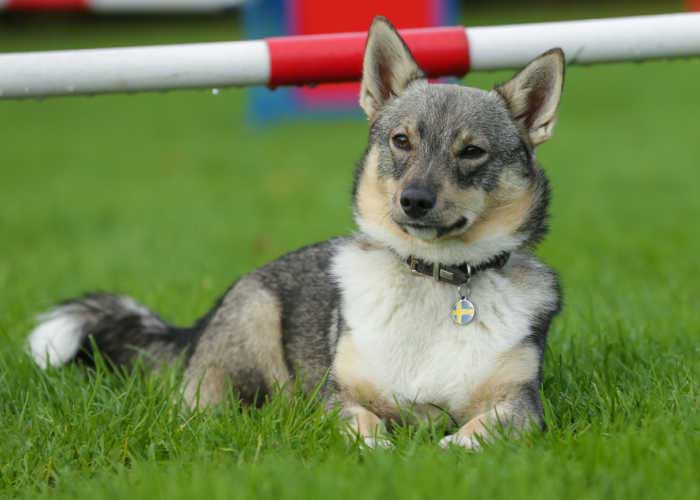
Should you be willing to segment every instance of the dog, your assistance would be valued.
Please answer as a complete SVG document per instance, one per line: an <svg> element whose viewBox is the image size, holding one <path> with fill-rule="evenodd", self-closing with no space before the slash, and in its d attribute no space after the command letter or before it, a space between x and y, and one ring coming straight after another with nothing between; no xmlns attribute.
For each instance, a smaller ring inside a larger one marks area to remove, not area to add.
<svg viewBox="0 0 700 500"><path fill-rule="evenodd" d="M43 315L28 339L28 350L41 367L93 361L92 345L112 364L131 366L136 360L153 369L184 358L183 398L194 409L219 404L233 388L243 402L260 405L274 388L298 384L307 392L319 387L326 405L343 416L352 434L370 446L386 445L390 424L406 417L420 421L448 416L454 428L438 443L442 446L458 445L475 451L504 429L518 435L544 426L540 386L545 344L550 323L562 306L558 276L530 252L546 233L550 192L547 177L535 159L534 148L551 137L563 88L565 64L563 51L555 48L534 59L509 81L488 91L446 83L430 83L395 28L380 16L370 26L364 54L360 104L369 121L369 142L355 172L352 199L357 232L294 251L238 279L203 318L187 329L173 326L129 297L97 293L64 302Z"/></svg>

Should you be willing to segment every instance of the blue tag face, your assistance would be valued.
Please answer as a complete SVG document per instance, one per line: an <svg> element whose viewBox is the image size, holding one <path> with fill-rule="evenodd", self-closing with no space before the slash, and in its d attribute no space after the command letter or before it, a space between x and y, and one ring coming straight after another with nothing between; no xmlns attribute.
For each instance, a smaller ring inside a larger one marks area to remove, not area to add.
<svg viewBox="0 0 700 500"><path fill-rule="evenodd" d="M455 324L460 325L467 325L472 322L475 316L476 312L474 305L471 301L465 298L462 298L452 306L451 316Z"/></svg>

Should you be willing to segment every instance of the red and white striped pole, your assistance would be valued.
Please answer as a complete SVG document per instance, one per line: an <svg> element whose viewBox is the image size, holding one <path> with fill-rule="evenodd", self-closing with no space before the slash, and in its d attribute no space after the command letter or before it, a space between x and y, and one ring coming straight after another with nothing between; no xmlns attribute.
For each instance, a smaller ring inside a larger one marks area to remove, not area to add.
<svg viewBox="0 0 700 500"><path fill-rule="evenodd" d="M0 97L5 99L124 92L259 85L278 86L359 80L361 73L361 64L366 32L272 38L264 40L162 46L0 54ZM470 28L456 27L400 30L418 63L429 76L461 76L470 71L519 68L537 55L553 47L563 47L570 65L700 56L700 12L667 15Z"/></svg>

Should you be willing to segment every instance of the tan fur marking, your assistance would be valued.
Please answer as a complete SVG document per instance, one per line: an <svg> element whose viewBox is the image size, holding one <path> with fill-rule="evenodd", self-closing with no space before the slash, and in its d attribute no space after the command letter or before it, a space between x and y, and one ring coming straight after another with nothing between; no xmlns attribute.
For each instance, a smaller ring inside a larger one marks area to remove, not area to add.
<svg viewBox="0 0 700 500"><path fill-rule="evenodd" d="M385 428L381 419L376 415L364 407L358 405L348 407L343 410L343 414L348 417L348 423L352 432L357 434L365 438L375 438L386 433Z"/></svg>
<svg viewBox="0 0 700 500"><path fill-rule="evenodd" d="M488 151L490 144L486 137L482 135L478 135L469 130L463 130L450 146L450 150L454 155L458 155L461 150L466 146L470 145L474 145ZM475 161L477 162L472 162L475 166L485 162L483 161Z"/></svg>
<svg viewBox="0 0 700 500"><path fill-rule="evenodd" d="M482 415L477 416L473 418L458 430L457 435L466 436L481 435L486 432L485 422L488 421L488 415Z"/></svg>
<svg viewBox="0 0 700 500"><path fill-rule="evenodd" d="M358 361L358 354L350 336L345 334L339 341L333 366L333 373L334 379L340 386L340 398L346 402L342 412L347 419L352 432L366 438L375 438L386 432L381 418L367 408L374 408L385 405L381 400L375 387L362 374Z"/></svg>
<svg viewBox="0 0 700 500"><path fill-rule="evenodd" d="M468 438L478 436L485 439L489 437L493 432L497 430L499 424L508 425L511 419L511 411L510 406L506 403L499 406L476 416L471 419L456 432L456 435L464 438Z"/></svg>
<svg viewBox="0 0 700 500"><path fill-rule="evenodd" d="M462 422L476 415L485 413L500 403L508 400L518 392L524 383L531 381L536 378L539 367L539 358L536 347L529 346L520 346L502 355L491 375L475 389L471 396L469 405L457 414Z"/></svg>
<svg viewBox="0 0 700 500"><path fill-rule="evenodd" d="M493 194L489 194L486 199L486 207L482 214L461 237L467 245L489 236L500 233L510 234L516 231L527 219L531 210L537 204L540 194L536 188L532 187L525 189L510 187L498 188Z"/></svg>
<svg viewBox="0 0 700 500"><path fill-rule="evenodd" d="M291 379L283 355L281 332L281 308L275 296L253 278L245 278L238 283L228 295L202 335L184 376L185 393L191 395L185 399L191 404L196 402L198 389L200 404L205 401L207 405L219 403L224 394L223 388L228 381L235 387L251 393L256 392L258 381L250 379L251 373L260 374L268 390L278 384L283 386Z"/></svg>
<svg viewBox="0 0 700 500"><path fill-rule="evenodd" d="M419 143L420 137L418 132L417 125L415 119L411 118L406 119L402 120L401 124L393 129L390 133L390 137L402 133L407 135L413 146Z"/></svg>
<svg viewBox="0 0 700 500"><path fill-rule="evenodd" d="M454 213L448 218L451 220L466 213L482 213L487 207L487 195L483 190L475 188L461 189L457 187L454 183L449 180L442 185L440 197L454 204ZM465 234L460 234L455 236L447 236L442 239L462 238Z"/></svg>
<svg viewBox="0 0 700 500"><path fill-rule="evenodd" d="M232 299L244 302L245 318L240 326L246 330L245 342L247 349L254 358L257 366L263 369L266 384L271 387L277 383L284 384L289 380L290 376L284 358L282 343L282 328L281 324L282 310L276 298L269 292L261 290L258 283L250 284L243 282L239 285L238 298ZM248 298L245 302L242 297Z"/></svg>
<svg viewBox="0 0 700 500"><path fill-rule="evenodd" d="M391 218L391 210L393 198L398 189L398 182L391 178L380 178L378 171L379 157L378 151L375 147L368 154L357 192L357 208L362 219L378 226L406 240L407 234L401 231Z"/></svg>
<svg viewBox="0 0 700 500"><path fill-rule="evenodd" d="M184 389L183 397L190 408L197 408L202 409L212 405L219 404L224 397L227 387L227 373L224 369L215 367L206 368L199 380L189 380Z"/></svg>
<svg viewBox="0 0 700 500"><path fill-rule="evenodd" d="M342 391L346 398L356 403L369 406L375 406L382 398L380 397L377 389L364 375L358 359L358 354L350 335L343 335L338 343L333 366L333 374L335 381L341 386Z"/></svg>

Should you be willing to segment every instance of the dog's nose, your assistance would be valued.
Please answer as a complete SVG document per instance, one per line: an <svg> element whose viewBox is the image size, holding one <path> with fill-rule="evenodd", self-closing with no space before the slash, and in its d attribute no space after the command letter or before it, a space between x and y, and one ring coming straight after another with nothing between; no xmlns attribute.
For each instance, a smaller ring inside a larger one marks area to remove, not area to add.
<svg viewBox="0 0 700 500"><path fill-rule="evenodd" d="M435 206L436 200L436 195L431 190L420 187L409 187L402 192L400 198L400 203L405 214L414 219L417 219L422 217Z"/></svg>

